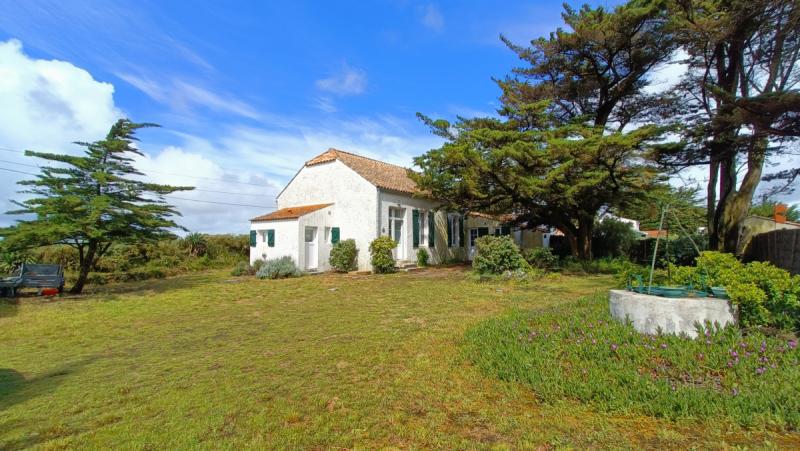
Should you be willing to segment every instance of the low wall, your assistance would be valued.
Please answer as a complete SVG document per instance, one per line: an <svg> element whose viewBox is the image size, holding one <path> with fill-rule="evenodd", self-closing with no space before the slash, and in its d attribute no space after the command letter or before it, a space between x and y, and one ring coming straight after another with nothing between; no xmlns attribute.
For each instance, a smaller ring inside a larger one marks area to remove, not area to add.
<svg viewBox="0 0 800 451"><path fill-rule="evenodd" d="M619 321L630 320L637 331L648 334L656 334L660 328L663 333L678 334L683 333L693 338L697 336L695 324L707 322L718 323L722 326L736 323L736 310L727 300L715 298L668 298L636 293L624 290L610 290L610 309L612 317Z"/></svg>

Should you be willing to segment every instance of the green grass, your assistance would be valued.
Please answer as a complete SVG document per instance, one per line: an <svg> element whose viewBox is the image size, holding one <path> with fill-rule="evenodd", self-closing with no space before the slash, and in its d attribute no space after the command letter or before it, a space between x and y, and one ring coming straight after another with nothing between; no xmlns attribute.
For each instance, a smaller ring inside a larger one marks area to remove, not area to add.
<svg viewBox="0 0 800 451"><path fill-rule="evenodd" d="M669 421L639 414L611 415L573 401L542 403L527 385L490 378L463 356L464 332L484 320L517 309L543 309L573 303L577 298L606 290L613 282L607 277L560 277L531 282L472 282L458 268L378 276L329 275L272 281L231 277L222 271L154 281L105 286L88 295L49 301L25 297L17 304L0 303L0 448L46 447L115 448L319 448L438 447L443 448L536 447L542 445L585 447L701 447L735 445L797 447L800 439L791 433L758 429L749 430L725 421Z"/></svg>
<svg viewBox="0 0 800 451"><path fill-rule="evenodd" d="M795 336L771 337L752 331L745 336L735 326L722 329L709 326L697 340L674 336L645 336L636 332L631 325L614 322L609 315L607 295L595 295L572 304L526 312L518 311L502 317L487 320L467 332L466 352L473 361L487 373L505 380L519 381L530 386L540 399L550 403L567 398L586 403L599 410L626 414L634 413L674 419L722 419L750 427L770 427L796 431L800 425L800 353Z"/></svg>

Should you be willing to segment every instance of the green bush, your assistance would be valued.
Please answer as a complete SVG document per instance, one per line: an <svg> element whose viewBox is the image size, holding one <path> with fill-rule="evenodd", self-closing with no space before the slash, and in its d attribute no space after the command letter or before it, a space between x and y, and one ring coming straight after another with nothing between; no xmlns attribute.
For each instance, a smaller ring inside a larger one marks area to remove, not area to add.
<svg viewBox="0 0 800 451"><path fill-rule="evenodd" d="M533 268L548 272L557 270L559 266L559 258L553 254L550 248L544 247L536 247L534 248L523 250L523 256L526 262Z"/></svg>
<svg viewBox="0 0 800 451"><path fill-rule="evenodd" d="M380 236L371 242L369 248L371 256L371 263L374 273L380 274L395 272L395 261L392 252L397 245L397 243L388 236Z"/></svg>
<svg viewBox="0 0 800 451"><path fill-rule="evenodd" d="M526 261L522 256L519 249L514 242L512 237L508 236L484 236L476 239L476 253L472 263L473 269L480 274L501 274L507 271L515 271L528 268Z"/></svg>
<svg viewBox="0 0 800 451"><path fill-rule="evenodd" d="M241 261L235 266L231 272L231 275L237 277L249 275L253 275L255 272L254 268L249 265L246 261Z"/></svg>
<svg viewBox="0 0 800 451"><path fill-rule="evenodd" d="M429 258L430 256L427 250L423 248L419 248L417 252L416 258L418 267L424 267L428 266L429 262Z"/></svg>
<svg viewBox="0 0 800 451"><path fill-rule="evenodd" d="M251 267L251 270L254 274L258 272L263 266L265 262L265 260L261 259L256 259L253 263Z"/></svg>
<svg viewBox="0 0 800 451"><path fill-rule="evenodd" d="M204 235L200 233L195 232L187 235L181 239L181 243L188 251L190 255L197 257L203 256L207 253L208 249L208 244L206 239Z"/></svg>
<svg viewBox="0 0 800 451"><path fill-rule="evenodd" d="M796 395L800 382L800 350L795 339L770 337L754 330L745 334L736 327L720 328L707 326L696 340L672 335L652 336L638 334L632 326L612 320L608 311L608 296L599 295L550 309L515 313L480 323L467 331L464 344L466 355L484 372L503 380L515 381L530 387L544 403L558 403L564 400L576 400L598 410L626 414L635 413L672 419L691 418L703 421L714 419L733 421L745 426L768 426L796 430L800 425L800 398Z"/></svg>
<svg viewBox="0 0 800 451"><path fill-rule="evenodd" d="M764 262L754 262L743 264L730 254L710 252L702 252L695 267L687 267L669 266L676 284L691 284L696 287L709 286L721 286L725 288L732 302L738 306L740 324L745 327L765 326L789 329L800 330L800 276L793 276L786 271Z"/></svg>
<svg viewBox="0 0 800 451"><path fill-rule="evenodd" d="M301 276L303 274L297 267L291 256L284 256L276 259L266 260L256 274L256 277L260 279L277 279Z"/></svg>
<svg viewBox="0 0 800 451"><path fill-rule="evenodd" d="M357 269L357 262L358 250L354 239L348 239L337 242L332 248L330 252L329 262L334 269L339 272L348 272Z"/></svg>
<svg viewBox="0 0 800 451"><path fill-rule="evenodd" d="M628 256L636 243L639 235L632 228L630 224L610 218L609 217L595 226L592 236L592 250L594 258Z"/></svg>

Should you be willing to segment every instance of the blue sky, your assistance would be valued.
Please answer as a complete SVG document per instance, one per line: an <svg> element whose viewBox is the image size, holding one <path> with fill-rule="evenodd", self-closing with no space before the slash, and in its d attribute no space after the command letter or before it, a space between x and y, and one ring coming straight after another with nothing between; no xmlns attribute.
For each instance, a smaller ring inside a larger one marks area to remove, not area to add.
<svg viewBox="0 0 800 451"><path fill-rule="evenodd" d="M192 230L207 232L241 232L247 228L247 220L274 205L274 196L305 161L332 146L409 166L412 158L441 143L414 118L417 111L436 117L491 114L497 106L498 90L490 78L501 77L517 64L516 56L498 40L501 32L520 44L554 30L560 25L561 1L515 2L466 1L433 3L404 1L344 2L282 2L74 1L0 0L0 72L12 75L0 80L0 103L11 106L0 110L0 148L75 151L70 141L99 139L114 119L121 116L162 124L162 129L141 132L141 147L148 157L137 162L156 182L194 185L206 191L180 194L186 199L172 199L184 215L180 222ZM36 171L22 154L3 150L0 167ZM0 200L14 197L14 182L25 175L4 171L0 176ZM197 201L235 203L253 207L212 204ZM0 215L0 226L10 223L14 218ZM610 6L620 2L602 1L592 3Z"/></svg>

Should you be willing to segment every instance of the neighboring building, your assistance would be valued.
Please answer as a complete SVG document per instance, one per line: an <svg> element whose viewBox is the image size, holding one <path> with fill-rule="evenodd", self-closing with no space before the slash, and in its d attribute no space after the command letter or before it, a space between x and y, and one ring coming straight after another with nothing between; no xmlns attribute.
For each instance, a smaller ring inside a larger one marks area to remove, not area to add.
<svg viewBox="0 0 800 451"><path fill-rule="evenodd" d="M340 240L354 239L359 250L358 270L371 270L369 247L370 242L380 235L389 235L399 244L394 252L399 264L416 261L416 254L422 247L429 252L432 265L449 261L467 261L474 255L475 239L487 234L511 234L512 230L504 225L501 218L475 213L464 216L458 213L437 210L438 204L419 190L415 182L410 178L408 169L335 149L330 149L306 163L277 197L277 211L251 219L251 242L250 261L275 258L288 255L303 269L309 271L324 271L330 269L328 260L331 246Z"/></svg>
<svg viewBox="0 0 800 451"><path fill-rule="evenodd" d="M602 222L607 219L612 219L624 223L629 224L634 231L640 231L640 222L637 220L621 217L619 217L610 213L603 213L599 218L599 222L603 223Z"/></svg>
<svg viewBox="0 0 800 451"><path fill-rule="evenodd" d="M769 232L776 230L795 229L800 228L800 223L793 222L789 221L776 210L776 214L771 218L760 216L752 215L745 218L740 227L737 251L737 255L741 255L745 252L753 237L759 234ZM782 210L785 212L785 205Z"/></svg>

